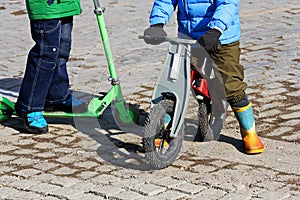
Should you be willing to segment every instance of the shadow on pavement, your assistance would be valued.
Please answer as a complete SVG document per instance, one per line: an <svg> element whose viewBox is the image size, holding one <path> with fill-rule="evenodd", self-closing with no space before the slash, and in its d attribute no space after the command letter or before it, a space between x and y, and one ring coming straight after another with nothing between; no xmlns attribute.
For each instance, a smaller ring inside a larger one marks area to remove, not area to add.
<svg viewBox="0 0 300 200"><path fill-rule="evenodd" d="M197 131L197 126L198 120L192 119L186 119L185 122L185 134L186 132L184 139L185 141L189 141L192 142L194 138ZM223 134L219 134L218 138L216 139L218 142L222 142L227 143L235 147L239 152L244 153L244 149L243 142L241 139L237 139L233 137L228 136ZM208 140L207 142L209 142Z"/></svg>
<svg viewBox="0 0 300 200"><path fill-rule="evenodd" d="M103 114L100 118L47 118L48 124L70 124L85 135L97 142L99 147L96 150L99 157L108 162L121 167L139 170L154 170L147 162L144 154L145 152L141 144L142 138L143 127L147 114L144 110L140 110L140 119L138 124L131 124L130 126L126 126L118 124L114 115L116 109L113 103ZM17 93L22 80L9 78L0 80L0 95L8 96L13 98L17 98ZM197 130L196 123L197 125L197 120L193 119L185 119L185 133L184 141L192 141ZM17 117L14 117L9 120L1 124L12 128L21 133L28 133L23 127L23 123L21 119ZM218 141L228 143L234 146L238 151L243 152L243 145L242 141L225 135L221 135ZM81 98L82 97L91 99L95 96L84 92L83 92L73 91L74 96ZM82 148L89 148L89 142L86 142ZM80 141L84 143L84 138Z"/></svg>
<svg viewBox="0 0 300 200"><path fill-rule="evenodd" d="M99 157L106 161L115 165L124 167L125 168L129 168L141 170L150 170L151 168L146 162L144 156L144 150L141 144L142 139L141 135L143 130L143 124L147 114L144 110L140 110L140 117L139 124L132 124L129 126L119 125L115 119L114 114L116 109L113 103L112 105L108 107L100 118L64 118L46 117L48 124L66 124L71 125L84 134L98 143L99 148L96 150ZM17 79L9 78L0 80L0 95L13 99L17 98L22 79ZM8 120L1 123L5 126L12 128L21 133L29 134L23 125L23 121L19 117L13 116ZM77 91L73 91L73 95L79 98L84 97L85 100L93 98L95 95ZM82 148L89 148L89 142L85 143ZM85 142L83 138L80 138L81 142ZM130 140L134 137L134 141Z"/></svg>
<svg viewBox="0 0 300 200"><path fill-rule="evenodd" d="M245 152L244 150L243 141L240 139L236 139L232 137L231 137L221 134L219 139L218 140L219 142L223 142L233 145L239 152L243 153Z"/></svg>

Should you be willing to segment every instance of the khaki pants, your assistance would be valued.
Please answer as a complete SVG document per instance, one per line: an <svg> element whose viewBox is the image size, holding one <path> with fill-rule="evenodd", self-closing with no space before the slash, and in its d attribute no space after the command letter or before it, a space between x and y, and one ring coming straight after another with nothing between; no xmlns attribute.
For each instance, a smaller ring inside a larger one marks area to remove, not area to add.
<svg viewBox="0 0 300 200"><path fill-rule="evenodd" d="M215 63L223 81L225 89L226 95L227 100L230 104L238 102L243 99L247 85L244 81L244 67L240 63L240 49L239 45L240 45L239 41L226 45L222 45L221 49L214 53L210 53L211 57ZM192 54L193 54L191 62L193 65L197 60L196 55L193 50Z"/></svg>

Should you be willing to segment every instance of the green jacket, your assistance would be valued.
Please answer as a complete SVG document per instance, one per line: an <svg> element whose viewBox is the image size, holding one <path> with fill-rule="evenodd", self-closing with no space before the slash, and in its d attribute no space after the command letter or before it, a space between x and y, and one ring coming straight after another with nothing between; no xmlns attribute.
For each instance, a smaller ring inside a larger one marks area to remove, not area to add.
<svg viewBox="0 0 300 200"><path fill-rule="evenodd" d="M27 10L29 17L31 20L52 19L71 16L75 15L79 15L82 11L80 4L80 0L26 0L26 4Z"/></svg>

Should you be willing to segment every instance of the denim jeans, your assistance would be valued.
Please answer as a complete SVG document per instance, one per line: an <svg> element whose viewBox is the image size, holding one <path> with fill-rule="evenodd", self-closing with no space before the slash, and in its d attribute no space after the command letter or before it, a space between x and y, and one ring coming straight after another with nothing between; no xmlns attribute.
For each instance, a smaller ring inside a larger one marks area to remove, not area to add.
<svg viewBox="0 0 300 200"><path fill-rule="evenodd" d="M29 52L24 76L17 101L17 106L25 112L31 112L42 111L46 102L49 103L61 103L70 95L69 86L69 80L66 65L70 54L71 46L71 39L73 24L73 17L67 17L67 18L44 20L31 20L30 22L32 39L34 40L35 44Z"/></svg>

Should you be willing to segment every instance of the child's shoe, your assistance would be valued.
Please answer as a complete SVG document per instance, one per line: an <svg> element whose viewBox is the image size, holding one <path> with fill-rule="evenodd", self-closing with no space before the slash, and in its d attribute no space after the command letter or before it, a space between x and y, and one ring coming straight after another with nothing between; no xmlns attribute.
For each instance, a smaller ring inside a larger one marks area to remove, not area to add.
<svg viewBox="0 0 300 200"><path fill-rule="evenodd" d="M262 153L264 150L264 146L260 139L259 138L255 130L255 122L253 114L252 105L251 101L247 106L241 107L232 107L233 110L237 118L240 125L241 133L243 140L245 148L245 153L249 154L253 154Z"/></svg>
<svg viewBox="0 0 300 200"><path fill-rule="evenodd" d="M44 108L44 111L49 112L54 112L58 111L70 113L82 113L87 112L88 108L88 107L87 103L77 99L71 95L62 103L56 104L46 104Z"/></svg>
<svg viewBox="0 0 300 200"><path fill-rule="evenodd" d="M19 117L20 116L24 121L24 125L26 129L27 130L31 133L36 134L40 134L47 133L48 131L48 125L42 113L43 112L22 112L21 109L18 108L18 106L15 106L15 109Z"/></svg>

